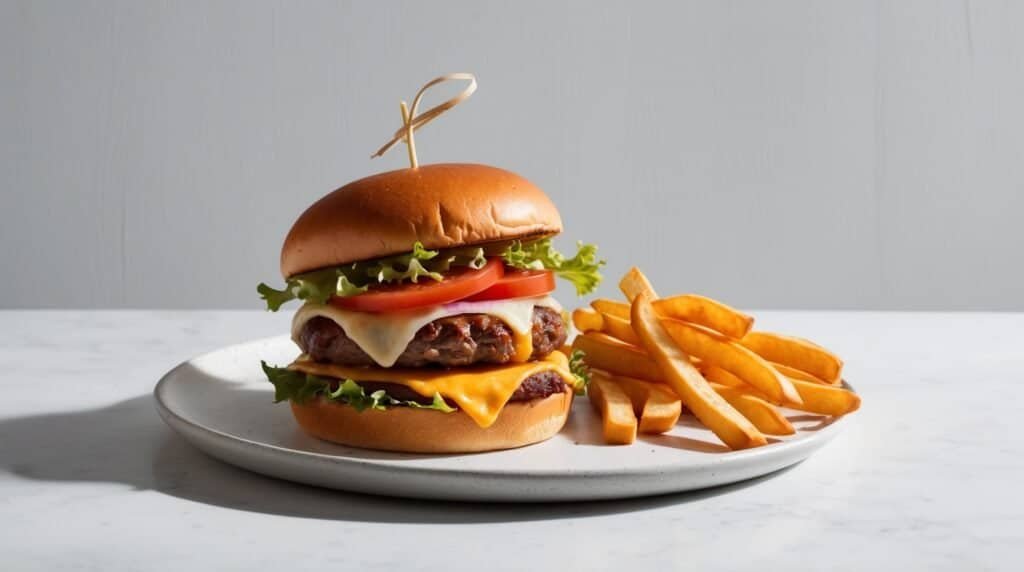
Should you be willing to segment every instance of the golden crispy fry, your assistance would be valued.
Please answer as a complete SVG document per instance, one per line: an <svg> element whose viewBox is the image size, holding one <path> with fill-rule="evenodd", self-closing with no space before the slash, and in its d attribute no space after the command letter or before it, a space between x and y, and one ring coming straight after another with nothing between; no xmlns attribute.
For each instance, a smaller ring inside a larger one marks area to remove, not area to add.
<svg viewBox="0 0 1024 572"><path fill-rule="evenodd" d="M630 303L608 299L596 299L589 302L592 308L602 314L607 315L611 315L626 320L630 320Z"/></svg>
<svg viewBox="0 0 1024 572"><path fill-rule="evenodd" d="M860 396L851 391L837 387L799 380L792 380L803 401L802 404L784 403L785 406L793 409L832 416L839 416L854 412L860 407L861 400Z"/></svg>
<svg viewBox="0 0 1024 572"><path fill-rule="evenodd" d="M747 334L740 343L767 360L789 366L811 374L827 382L832 383L840 379L843 363L839 357L824 348L804 339L767 332L754 331Z"/></svg>
<svg viewBox="0 0 1024 572"><path fill-rule="evenodd" d="M656 300L658 297L649 281L643 273L636 267L632 267L621 280L619 284L621 291L625 294L626 298L632 302L634 298L642 293L647 293L650 301Z"/></svg>
<svg viewBox="0 0 1024 572"><path fill-rule="evenodd" d="M842 384L841 378L837 378L834 382L827 382L811 374L792 367L774 362L769 362L772 366L783 375L792 379L807 381L815 383L837 386Z"/></svg>
<svg viewBox="0 0 1024 572"><path fill-rule="evenodd" d="M745 417L761 432L771 435L789 435L795 433L795 429L776 407L764 400L750 394L745 393L739 389L716 383L711 383L712 388Z"/></svg>
<svg viewBox="0 0 1024 572"><path fill-rule="evenodd" d="M723 379L727 383L718 383L711 374L705 376L713 389L746 418L761 432L772 435L786 435L793 434L795 430L785 417L772 404L743 389L751 387L732 374L720 368L712 368L718 379ZM634 411L640 418L640 433L662 433L670 429L676 422L680 412L675 412L675 418L655 431L645 430L645 421L648 417L648 413L643 413L643 404L649 404L648 392L660 390L668 394L669 398L677 402L674 395L667 391L667 387L659 383L614 375L611 379L623 389L634 404Z"/></svg>
<svg viewBox="0 0 1024 572"><path fill-rule="evenodd" d="M642 347L626 342L609 335L604 332L589 332L576 337L576 339L585 338L598 341L602 344L618 347L623 347L638 352L643 353L644 351Z"/></svg>
<svg viewBox="0 0 1024 572"><path fill-rule="evenodd" d="M684 352L673 343L673 339L662 325L650 302L651 292L643 287L635 275L632 282L622 287L628 297L632 292L631 322L636 333L641 340L650 357L657 365L664 379L699 420L716 434L730 449L742 449L764 445L767 441L764 435L747 419L717 394L691 363ZM637 269L630 272L642 276Z"/></svg>
<svg viewBox="0 0 1024 572"><path fill-rule="evenodd" d="M588 386L588 397L595 411L601 416L604 440L609 444L629 444L635 441L638 425L631 400L622 389L601 372L591 371L591 380Z"/></svg>
<svg viewBox="0 0 1024 572"><path fill-rule="evenodd" d="M668 387L662 384L624 376L612 376L611 380L622 389L632 402L635 414L639 417L639 432L646 434L660 434L668 431L676 424L681 413L681 401Z"/></svg>
<svg viewBox="0 0 1024 572"><path fill-rule="evenodd" d="M768 396L773 403L783 401L799 403L801 398L790 380L776 371L763 359L753 352L720 334L699 326L671 319L663 319L662 324L683 351L700 359L703 363L719 366L735 374Z"/></svg>
<svg viewBox="0 0 1024 572"><path fill-rule="evenodd" d="M774 403L791 409L829 416L839 416L854 412L860 407L861 397L851 391L821 383L792 379L791 381L801 396L803 402L798 404L784 401ZM708 380L731 387L748 394L772 401L757 389L746 383L742 379L719 367L708 365L701 369Z"/></svg>
<svg viewBox="0 0 1024 572"><path fill-rule="evenodd" d="M659 299L654 306L659 315L665 318L673 318L701 325L734 339L743 338L750 330L754 321L752 317L710 298L692 294L688 294Z"/></svg>
<svg viewBox="0 0 1024 572"><path fill-rule="evenodd" d="M701 325L734 339L743 338L750 330L753 324L753 318L713 299L693 294L685 294L656 300L653 303L656 311L662 318L672 318ZM591 306L600 313L629 320L629 307L627 303L606 299L598 299L591 302Z"/></svg>
<svg viewBox="0 0 1024 572"><path fill-rule="evenodd" d="M753 392L760 393L756 389L745 382L739 377L720 367L703 363L698 368L709 382L716 383L725 386L744 389Z"/></svg>
<svg viewBox="0 0 1024 572"><path fill-rule="evenodd" d="M631 401L634 413L638 419L641 418L643 408L648 398L648 392L646 387L638 384L623 383L624 379L631 379L644 384L653 384L656 382L650 382L633 378L628 378L624 376L612 375L602 370L597 370L591 369L591 373L597 372L601 376L605 377L611 382L619 386Z"/></svg>
<svg viewBox="0 0 1024 572"><path fill-rule="evenodd" d="M662 379L661 372L642 349L624 343L604 334L592 332L575 337L572 349L584 351L584 361L588 366L606 371L613 374L640 378L651 381L658 381Z"/></svg>
<svg viewBox="0 0 1024 572"><path fill-rule="evenodd" d="M601 331L602 327L602 315L595 311L587 308L577 308L572 313L572 320L573 324L578 331L582 333L593 331Z"/></svg>
<svg viewBox="0 0 1024 572"><path fill-rule="evenodd" d="M571 356L571 354L573 350L572 346L568 344L564 344L559 348L558 349L559 352L566 356Z"/></svg>
<svg viewBox="0 0 1024 572"><path fill-rule="evenodd" d="M768 435L787 435L792 434L796 431L782 413L770 403L758 396L758 392L733 374L717 366L710 366L703 374L713 389L746 418L751 421L758 430ZM627 388L622 381L629 380L637 384L659 387L657 383L617 376L612 379L623 388L633 401L635 411L639 412L637 405L638 396ZM640 433L644 433L643 417L641 417Z"/></svg>
<svg viewBox="0 0 1024 572"><path fill-rule="evenodd" d="M617 339L630 344L639 346L641 343L632 328L630 321L613 315L599 314L601 316L602 324L601 330L605 333Z"/></svg>

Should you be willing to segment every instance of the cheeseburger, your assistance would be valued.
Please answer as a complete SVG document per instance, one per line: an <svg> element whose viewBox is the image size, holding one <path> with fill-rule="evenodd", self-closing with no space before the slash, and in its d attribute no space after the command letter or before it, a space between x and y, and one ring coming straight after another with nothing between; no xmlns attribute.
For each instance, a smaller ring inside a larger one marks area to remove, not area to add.
<svg viewBox="0 0 1024 572"><path fill-rule="evenodd" d="M567 418L575 392L584 383L576 362L559 351L566 340L566 315L552 295L557 277L571 281L579 295L591 292L601 280L595 246L582 244L574 257L563 256L552 247L551 238L563 231L559 212L544 192L520 176L498 168L472 164L435 164L377 174L348 184L318 200L299 217L285 239L281 255L282 290L262 284L257 289L271 311L294 299L302 302L293 319L291 335L302 354L284 368L262 364L278 402L288 400L298 425L312 436L349 446L416 453L452 453L507 449L540 442L559 432Z"/></svg>

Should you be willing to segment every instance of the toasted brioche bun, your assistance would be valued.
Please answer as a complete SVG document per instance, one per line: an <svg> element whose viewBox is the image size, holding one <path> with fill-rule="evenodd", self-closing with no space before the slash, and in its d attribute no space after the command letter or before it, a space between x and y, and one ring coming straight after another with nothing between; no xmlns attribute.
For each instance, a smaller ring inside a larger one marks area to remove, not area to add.
<svg viewBox="0 0 1024 572"><path fill-rule="evenodd" d="M411 251L414 242L419 241L428 249L468 246L504 240L537 238L559 234L563 227L557 209L544 192L519 175L495 167L471 164L436 164L382 173L352 182L330 193L309 207L297 220L288 234L281 252L281 273L286 278L312 270Z"/></svg>
<svg viewBox="0 0 1024 572"><path fill-rule="evenodd" d="M450 413L405 407L391 407L383 411L369 410L359 412L347 405L332 403L321 398L302 404L291 403L292 411L301 428L314 437L353 447L412 453L464 453L511 449L544 441L558 433L566 422L574 393L567 391L539 399L511 402L504 407L494 424L487 428L481 428L468 416L458 411Z"/></svg>

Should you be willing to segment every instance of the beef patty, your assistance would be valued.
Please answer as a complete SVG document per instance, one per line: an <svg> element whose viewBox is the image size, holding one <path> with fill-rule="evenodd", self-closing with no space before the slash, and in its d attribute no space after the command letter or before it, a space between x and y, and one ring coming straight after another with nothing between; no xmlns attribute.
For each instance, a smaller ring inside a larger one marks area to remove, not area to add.
<svg viewBox="0 0 1024 572"><path fill-rule="evenodd" d="M560 375L552 371L543 371L532 375L524 380L510 398L509 402L524 401L545 398L551 395L563 393L570 390ZM413 401L425 405L433 403L433 397L425 397L402 385L398 384L382 382L358 382L368 394L378 390L383 390L394 399L405 401ZM455 403L446 399L448 406L457 407Z"/></svg>
<svg viewBox="0 0 1024 572"><path fill-rule="evenodd" d="M418 367L437 365L446 367L470 365L476 363L507 363L515 356L513 331L499 318L485 314L463 314L438 319L420 328L394 365L398 367ZM306 321L299 334L298 343L303 352L316 361L344 365L378 365L332 320L319 316ZM567 333L561 314L552 308L535 306L532 315L532 334L533 352L530 359L541 359L565 343Z"/></svg>

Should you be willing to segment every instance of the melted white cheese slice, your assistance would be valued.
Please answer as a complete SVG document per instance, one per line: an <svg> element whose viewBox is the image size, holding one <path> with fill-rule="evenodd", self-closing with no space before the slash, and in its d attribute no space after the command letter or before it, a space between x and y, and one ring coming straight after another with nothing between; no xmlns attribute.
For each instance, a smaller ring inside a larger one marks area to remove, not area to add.
<svg viewBox="0 0 1024 572"><path fill-rule="evenodd" d="M460 302L409 311L382 313L358 312L325 305L306 303L295 314L292 324L292 339L298 342L298 336L306 322L315 317L321 316L332 320L342 328L348 337L381 367L392 367L421 327L437 319L462 314L487 314L502 320L516 335L518 345L528 344L532 334L532 318L534 306L544 306L562 312L560 304L550 296L471 302ZM530 353L521 351L517 354L524 362Z"/></svg>

